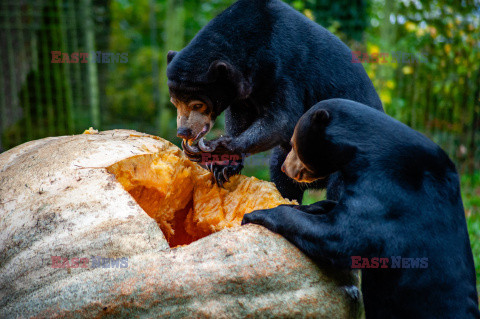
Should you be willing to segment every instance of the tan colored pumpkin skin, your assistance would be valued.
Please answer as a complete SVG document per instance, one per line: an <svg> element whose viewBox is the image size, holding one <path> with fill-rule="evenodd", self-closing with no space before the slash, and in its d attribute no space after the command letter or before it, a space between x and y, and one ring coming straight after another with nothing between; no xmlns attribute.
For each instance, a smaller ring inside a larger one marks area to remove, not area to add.
<svg viewBox="0 0 480 319"><path fill-rule="evenodd" d="M116 130L97 134L49 138L27 143L0 155L0 317L118 317L213 317L217 318L254 317L289 317L348 318L356 315L359 301L352 301L343 288L356 281L350 273L328 276L292 245L281 237L259 226L250 225L226 229L182 247L171 249L156 222L146 214L129 194L106 168L129 157L157 152L168 143L134 131ZM76 257L128 257L128 268L86 268L60 269L51 267L51 256Z"/></svg>

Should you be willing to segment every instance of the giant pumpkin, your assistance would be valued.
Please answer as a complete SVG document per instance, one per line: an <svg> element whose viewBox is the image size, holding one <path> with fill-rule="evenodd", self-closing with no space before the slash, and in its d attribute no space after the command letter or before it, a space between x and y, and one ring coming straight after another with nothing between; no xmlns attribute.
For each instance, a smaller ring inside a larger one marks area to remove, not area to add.
<svg viewBox="0 0 480 319"><path fill-rule="evenodd" d="M126 130L117 130L91 134L48 138L24 144L0 155L0 317L180 317L288 317L349 318L357 315L359 301L345 291L351 291L356 279L352 274L321 270L291 244L279 236L255 225L239 226L243 215L253 210L271 207L290 202L282 198L273 184L250 177L236 176L222 189L213 184L210 173L187 159L177 147L161 138Z"/></svg>

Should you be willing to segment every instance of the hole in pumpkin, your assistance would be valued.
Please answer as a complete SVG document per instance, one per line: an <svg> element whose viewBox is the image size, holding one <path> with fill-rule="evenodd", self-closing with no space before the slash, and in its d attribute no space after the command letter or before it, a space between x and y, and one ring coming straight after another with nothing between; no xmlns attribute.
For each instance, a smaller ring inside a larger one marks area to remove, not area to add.
<svg viewBox="0 0 480 319"><path fill-rule="evenodd" d="M181 245L186 245L198 239L197 236L187 233L186 229L186 220L189 211L193 209L193 200L190 200L186 207L174 212L173 219L170 223L173 230L173 234L166 229L162 229L168 240L170 247L175 247ZM162 194L155 188L151 188L143 186L137 186L129 191L129 192L136 201L149 216L153 217L161 204Z"/></svg>
<svg viewBox="0 0 480 319"><path fill-rule="evenodd" d="M115 175L117 179L147 214L156 220L171 247L189 244L212 233L228 227L240 225L243 215L257 209L273 208L281 204L290 204L294 203L281 197L278 191L272 183L261 181L253 177L247 177L239 175L231 178L224 188L220 188L213 182L212 174L199 165L188 160L178 148L171 144L167 144L164 148L157 153L133 156L109 166L107 170Z"/></svg>

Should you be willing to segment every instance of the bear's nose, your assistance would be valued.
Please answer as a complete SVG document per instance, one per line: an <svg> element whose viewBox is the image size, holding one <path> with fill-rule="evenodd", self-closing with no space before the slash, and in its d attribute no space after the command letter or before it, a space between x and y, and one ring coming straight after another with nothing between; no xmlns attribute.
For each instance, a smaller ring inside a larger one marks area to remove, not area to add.
<svg viewBox="0 0 480 319"><path fill-rule="evenodd" d="M178 128L177 132L177 136L184 139L190 139L192 136L192 130L188 128L180 127L182 128Z"/></svg>

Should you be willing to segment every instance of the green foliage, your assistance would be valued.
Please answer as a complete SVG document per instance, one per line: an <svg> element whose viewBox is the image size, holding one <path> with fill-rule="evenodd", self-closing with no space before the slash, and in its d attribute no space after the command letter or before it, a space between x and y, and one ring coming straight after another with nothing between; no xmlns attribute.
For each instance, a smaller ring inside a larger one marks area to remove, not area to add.
<svg viewBox="0 0 480 319"><path fill-rule="evenodd" d="M152 8L156 14L160 14L162 7L157 5L151 8L149 0L140 0L136 1L113 1L110 7L111 13L111 29L109 51L114 52L128 52L128 63L118 63L109 65L107 81L105 88L106 102L104 115L107 128L132 128L154 133L155 119L157 112L152 96L154 91L152 72L153 61L162 59L161 52L151 46L149 13ZM161 24L158 31L163 32Z"/></svg>
<svg viewBox="0 0 480 319"><path fill-rule="evenodd" d="M476 172L475 174L467 175L463 175L461 178L461 184L462 196L466 213L467 216L471 216L475 215L480 216L480 172Z"/></svg>
<svg viewBox="0 0 480 319"><path fill-rule="evenodd" d="M332 31L343 40L347 41L354 40L361 41L365 30L368 25L368 15L366 14L368 6L368 1L364 0L356 1L340 0L336 1L326 0L287 0L286 2L299 11L305 14L306 16Z"/></svg>
<svg viewBox="0 0 480 319"><path fill-rule="evenodd" d="M364 64L378 91L388 114L425 133L444 148L455 161L462 172L468 170L471 174L478 167L476 143L480 129L480 107L479 103L480 71L480 35L478 31L480 24L478 9L479 1L404 1L400 2L376 0L372 2L370 16L371 27L367 31L367 42L361 49L371 54L381 52L389 54L386 63L368 63ZM391 55L395 52L409 53L409 60L392 62ZM413 56L421 59L423 55L423 61L411 61Z"/></svg>
<svg viewBox="0 0 480 319"><path fill-rule="evenodd" d="M480 291L480 172L476 172L475 174L469 175L463 175L461 178L461 183L462 197L465 209L468 229L475 265L477 281L477 291Z"/></svg>
<svg viewBox="0 0 480 319"><path fill-rule="evenodd" d="M469 231L469 235L474 259L476 272L477 287L477 291L480 291L480 214L470 215L472 216L467 217L467 226Z"/></svg>
<svg viewBox="0 0 480 319"><path fill-rule="evenodd" d="M461 177L462 196L465 208L467 220L467 225L469 233L475 265L477 278L477 290L480 291L480 173L478 172L473 175L465 175Z"/></svg>

